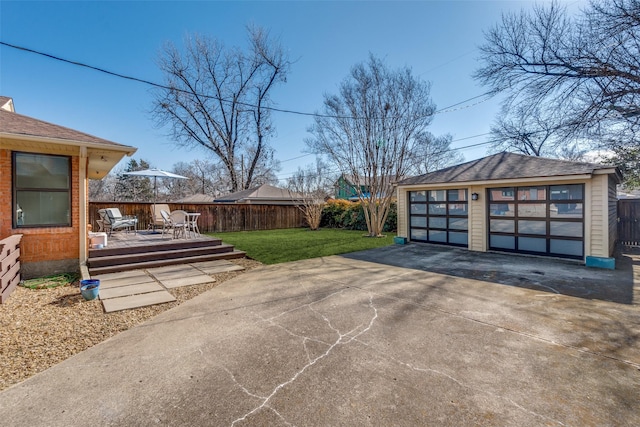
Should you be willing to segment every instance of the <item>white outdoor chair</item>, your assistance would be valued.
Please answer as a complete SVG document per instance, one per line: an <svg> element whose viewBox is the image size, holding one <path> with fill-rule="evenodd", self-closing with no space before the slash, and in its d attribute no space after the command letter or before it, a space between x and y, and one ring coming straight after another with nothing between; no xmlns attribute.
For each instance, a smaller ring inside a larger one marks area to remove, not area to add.
<svg viewBox="0 0 640 427"><path fill-rule="evenodd" d="M183 237L188 239L188 233L189 224L188 215L186 211L182 210L175 210L169 214L171 222L171 226L173 229L173 238Z"/></svg>

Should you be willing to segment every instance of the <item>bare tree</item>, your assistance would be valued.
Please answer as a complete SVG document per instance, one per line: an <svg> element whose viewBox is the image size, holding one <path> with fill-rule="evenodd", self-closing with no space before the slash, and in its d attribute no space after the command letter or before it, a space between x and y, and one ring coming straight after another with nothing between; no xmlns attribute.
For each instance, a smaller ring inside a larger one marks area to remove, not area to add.
<svg viewBox="0 0 640 427"><path fill-rule="evenodd" d="M273 161L272 151L268 145L268 139L274 132L269 108L272 103L270 95L275 85L285 82L290 63L285 52L278 42L271 39L265 30L251 26L248 30L250 48L245 52L238 48L225 48L221 42L202 36L194 36L185 41L185 53L180 52L173 44L167 43L159 60L159 66L165 76L165 86L169 88L156 91L153 112L158 125L171 125L172 135L178 143L188 147L199 146L214 154L222 164L230 181L231 191L237 191L251 187L257 175L267 170L275 170L277 166Z"/></svg>
<svg viewBox="0 0 640 427"><path fill-rule="evenodd" d="M612 147L610 156L605 156L604 163L615 165L619 167L622 173L625 178L624 185L625 188L631 190L640 188L640 147L632 147L626 144L622 144L618 141L612 141L610 145Z"/></svg>
<svg viewBox="0 0 640 427"><path fill-rule="evenodd" d="M317 159L315 165L310 165L304 168L299 168L288 180L287 186L290 192L292 199L296 205L302 212L311 230L315 230L319 229L326 198L329 194L333 181L328 174L328 168L321 160Z"/></svg>
<svg viewBox="0 0 640 427"><path fill-rule="evenodd" d="M503 15L501 22L485 34L485 43L481 48L483 65L475 73L475 78L494 91L502 91L507 95L503 107L520 118L499 123L497 131L513 136L519 148L543 152L551 137L560 152L576 153L575 147L563 146L564 141L595 141L602 145L617 139L624 139L629 146L638 146L640 140L636 137L640 116L640 0L593 0L578 16L572 17L555 1L549 6L537 6L530 12ZM542 113L532 115L532 109Z"/></svg>
<svg viewBox="0 0 640 427"><path fill-rule="evenodd" d="M416 138L417 142L413 156L414 166L411 172L420 175L428 173L460 163L464 162L464 156L460 153L451 149L452 136L449 134L441 136L435 136L429 132L428 131Z"/></svg>
<svg viewBox="0 0 640 427"><path fill-rule="evenodd" d="M175 200L196 194L203 194L211 196L211 200L222 193L218 188L220 183L217 180L219 175L218 170L218 166L211 161L199 159L195 159L190 162L179 162L173 165L172 172L190 178L186 180L163 180L163 184L171 199Z"/></svg>
<svg viewBox="0 0 640 427"><path fill-rule="evenodd" d="M98 202L103 201L115 201L116 199L115 189L117 181L116 177L113 171L100 180L93 179L89 180L89 200ZM122 169L119 173L123 173Z"/></svg>
<svg viewBox="0 0 640 427"><path fill-rule="evenodd" d="M557 118L549 114L544 114L537 108L517 108L512 111L502 113L491 128L491 133L493 142L491 148L493 152L509 151L532 156L554 157L570 160L578 160L585 154L584 143L566 132L557 124L562 122L562 118Z"/></svg>
<svg viewBox="0 0 640 427"><path fill-rule="evenodd" d="M368 62L354 65L349 76L341 83L339 95L324 95L324 113L315 117L315 122L309 129L313 136L306 141L311 151L326 156L346 175L363 177L367 186L365 191L358 187L357 194L362 204L369 236L381 236L395 190L392 185L399 179L406 177L414 163L411 158L418 138L431 122L435 107L430 98L430 84L415 78L409 68L390 70L381 60L370 55Z"/></svg>

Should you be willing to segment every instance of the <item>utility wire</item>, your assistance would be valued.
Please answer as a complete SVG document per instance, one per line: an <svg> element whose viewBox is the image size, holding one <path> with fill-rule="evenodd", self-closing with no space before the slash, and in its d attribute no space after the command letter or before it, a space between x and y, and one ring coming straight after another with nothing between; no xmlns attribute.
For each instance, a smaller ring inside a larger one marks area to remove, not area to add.
<svg viewBox="0 0 640 427"><path fill-rule="evenodd" d="M193 94L193 92L169 86L144 79L119 73L81 62L67 59L51 54L1 41L0 45L41 56L58 61L92 70L112 76L144 84L161 89L189 94ZM366 119L355 116L338 116L325 114L305 112L266 106L261 106L262 109L282 113L313 117L326 118L363 120ZM450 108L487 95L491 96L466 108L473 106L492 98L496 94L492 92L485 93L459 102L443 109L436 111L429 115L441 114L457 110L448 111ZM255 109L260 108L253 104L240 101L233 101L212 95L202 94L195 94L198 96L231 104L235 103L242 106Z"/></svg>

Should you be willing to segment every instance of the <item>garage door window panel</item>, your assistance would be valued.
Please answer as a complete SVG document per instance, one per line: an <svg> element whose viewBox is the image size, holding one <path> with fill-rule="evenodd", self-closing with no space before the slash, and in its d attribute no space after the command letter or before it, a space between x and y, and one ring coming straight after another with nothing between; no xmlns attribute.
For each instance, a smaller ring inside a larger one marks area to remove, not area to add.
<svg viewBox="0 0 640 427"><path fill-rule="evenodd" d="M550 221L550 235L555 236L574 237L579 238L583 237L583 222L574 222L554 221Z"/></svg>
<svg viewBox="0 0 640 427"><path fill-rule="evenodd" d="M579 219L583 218L583 203L563 203L557 202L551 205L550 214L551 218L574 218Z"/></svg>
<svg viewBox="0 0 640 427"><path fill-rule="evenodd" d="M468 230L468 219L466 218L449 218L449 229L462 230Z"/></svg>
<svg viewBox="0 0 640 427"><path fill-rule="evenodd" d="M512 220L501 220L492 219L490 222L490 232L507 233L515 233L515 222Z"/></svg>
<svg viewBox="0 0 640 427"><path fill-rule="evenodd" d="M447 221L446 217L430 217L428 221L428 227L431 229L435 228L436 229L446 229L447 227Z"/></svg>
<svg viewBox="0 0 640 427"><path fill-rule="evenodd" d="M495 248L511 250L515 250L515 237L511 236L491 235L490 238L490 243L491 247Z"/></svg>
<svg viewBox="0 0 640 427"><path fill-rule="evenodd" d="M418 214L421 215L426 215L427 211L427 207L426 204L411 204L411 214L414 215Z"/></svg>
<svg viewBox="0 0 640 427"><path fill-rule="evenodd" d="M523 218L523 217L540 218L545 218L547 215L547 203L519 203L517 213L518 211L518 217Z"/></svg>
<svg viewBox="0 0 640 427"><path fill-rule="evenodd" d="M545 235L547 234L546 221L538 221L522 220L518 220L518 234L526 234Z"/></svg>
<svg viewBox="0 0 640 427"><path fill-rule="evenodd" d="M547 252L547 248L546 239L542 238L518 237L518 250L525 252L538 252L543 253Z"/></svg>
<svg viewBox="0 0 640 427"><path fill-rule="evenodd" d="M458 232L454 232L450 231L449 234L449 243L453 244L462 245L468 245L468 233Z"/></svg>
<svg viewBox="0 0 640 427"><path fill-rule="evenodd" d="M410 220L410 223L411 227L419 227L426 228L427 226L427 221L426 217L412 216Z"/></svg>
<svg viewBox="0 0 640 427"><path fill-rule="evenodd" d="M543 187L519 187L517 192L519 201L543 201L547 199L547 194L546 187L542 186Z"/></svg>
<svg viewBox="0 0 640 427"><path fill-rule="evenodd" d="M550 251L552 254L581 257L583 254L583 242L580 240L570 240L550 239Z"/></svg>
<svg viewBox="0 0 640 427"><path fill-rule="evenodd" d="M490 206L490 216L504 216L511 217L515 216L515 204L499 203L491 203Z"/></svg>
<svg viewBox="0 0 640 427"><path fill-rule="evenodd" d="M428 211L429 215L446 215L446 209L447 205L444 203L436 204L430 203L429 206Z"/></svg>

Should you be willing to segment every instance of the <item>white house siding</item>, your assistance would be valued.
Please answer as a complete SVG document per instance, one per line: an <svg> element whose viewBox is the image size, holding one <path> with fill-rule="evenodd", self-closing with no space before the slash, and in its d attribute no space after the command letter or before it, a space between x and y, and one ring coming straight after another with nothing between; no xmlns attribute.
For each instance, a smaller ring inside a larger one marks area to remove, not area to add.
<svg viewBox="0 0 640 427"><path fill-rule="evenodd" d="M486 186L471 186L469 189L469 197L471 200L471 194L476 193L480 196L478 201L469 200L469 249L475 251L479 251L483 252L487 250L487 228L486 223L487 207Z"/></svg>
<svg viewBox="0 0 640 427"><path fill-rule="evenodd" d="M409 212L407 206L408 192L402 189L398 188L397 191L397 235L401 237L409 237L408 228L408 220Z"/></svg>
<svg viewBox="0 0 640 427"><path fill-rule="evenodd" d="M609 256L612 256L614 251L616 242L618 238L617 233L617 227L618 223L617 220L618 215L617 212L617 185L615 180L609 175L608 182L608 210L609 232Z"/></svg>
<svg viewBox="0 0 640 427"><path fill-rule="evenodd" d="M585 248L585 255L604 257L609 257L608 244L608 237L609 233L608 220L608 206L607 202L608 192L608 179L607 175L595 175L591 181L590 202L588 205L590 213L590 224L586 231L590 236L590 246Z"/></svg>

